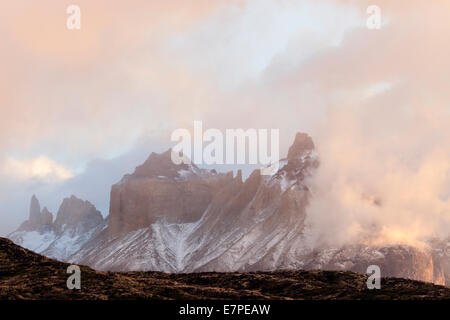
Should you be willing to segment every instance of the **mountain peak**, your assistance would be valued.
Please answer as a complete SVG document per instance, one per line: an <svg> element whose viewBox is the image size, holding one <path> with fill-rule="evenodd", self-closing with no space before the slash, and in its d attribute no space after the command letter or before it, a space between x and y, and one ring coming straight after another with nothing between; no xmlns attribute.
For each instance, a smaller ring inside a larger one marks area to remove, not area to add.
<svg viewBox="0 0 450 320"><path fill-rule="evenodd" d="M314 169L318 167L319 163L317 155L314 151L315 146L311 137L305 133L297 133L293 143L289 149L287 158L280 160L280 168L276 174L272 176L270 183L278 183L280 186L282 191L293 188L307 189L304 183L305 178L312 175Z"/></svg>
<svg viewBox="0 0 450 320"><path fill-rule="evenodd" d="M33 195L30 200L30 204L29 219L22 223L18 230L27 231L36 231L44 229L51 226L53 222L53 217L51 213L45 207L41 212L41 209L39 201L35 195Z"/></svg>
<svg viewBox="0 0 450 320"><path fill-rule="evenodd" d="M304 133L297 133L294 142L289 149L287 159L289 159L287 160L294 159L301 157L306 151L311 151L315 149L314 143L312 139L308 134Z"/></svg>
<svg viewBox="0 0 450 320"><path fill-rule="evenodd" d="M58 211L54 224L56 228L61 229L68 227L75 227L82 226L82 228L88 229L96 225L100 224L103 220L101 213L88 201L84 201L73 195L69 198L65 198L62 203Z"/></svg>
<svg viewBox="0 0 450 320"><path fill-rule="evenodd" d="M125 175L121 182L122 183L131 178L159 178L173 180L183 180L187 178L198 177L205 175L209 171L198 168L194 163L182 163L178 165L173 162L171 157L173 150L169 148L166 152L158 154L159 153L152 152L146 161L141 165L136 168L134 173L130 175Z"/></svg>
<svg viewBox="0 0 450 320"><path fill-rule="evenodd" d="M30 206L29 221L34 224L34 223L38 223L40 219L40 214L41 212L40 205L39 201L35 195L33 193L33 195L30 202Z"/></svg>

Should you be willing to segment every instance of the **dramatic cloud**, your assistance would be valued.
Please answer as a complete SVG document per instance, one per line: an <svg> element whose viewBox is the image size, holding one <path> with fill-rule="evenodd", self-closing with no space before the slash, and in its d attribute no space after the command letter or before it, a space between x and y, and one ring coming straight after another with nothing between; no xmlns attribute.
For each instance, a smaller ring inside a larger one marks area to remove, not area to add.
<svg viewBox="0 0 450 320"><path fill-rule="evenodd" d="M450 4L444 0L436 0L432 5L426 0L398 1L378 0L384 26L379 30L366 29L367 9L374 1L316 1L276 0L170 2L135 0L126 3L80 0L83 27L78 31L66 30L66 3L62 1L34 2L19 0L0 3L0 10L7 13L0 22L1 48L0 103L1 223L0 234L10 231L26 217L29 198L35 192L54 212L62 198L73 193L92 201L107 215L109 186L145 159L151 150L167 148L171 131L179 127L191 128L194 120L202 120L206 128L280 128L281 151L285 153L297 130L307 132L313 136L321 157L321 167L312 183L315 196L308 211L308 222L316 232L316 242L343 243L361 237L371 242L419 242L424 238L449 233L450 157L450 59Z"/></svg>
<svg viewBox="0 0 450 320"><path fill-rule="evenodd" d="M58 164L54 161L44 156L40 156L40 157L28 160L19 161L19 160L8 158L4 160L0 163L0 169L4 175L10 175L14 178L23 180L30 179L39 179L46 180L50 182L56 180L65 180L73 177L73 173L68 169Z"/></svg>
<svg viewBox="0 0 450 320"><path fill-rule="evenodd" d="M423 239L439 236L448 236L450 231L450 94L446 88L450 82L449 42L442 40L450 36L448 3L441 2L441 6L426 6L422 1L412 1L404 6L392 6L386 2L383 7L390 20L389 25L372 34L362 31L351 33L341 47L321 56L315 63L308 66L309 73L299 81L310 81L314 79L320 82L325 94L332 97L327 116L317 128L317 140L321 157L321 167L313 183L315 197L310 206L308 221L318 232L318 241L338 244L357 239L373 243L401 243L420 244ZM365 94L370 87L369 95Z"/></svg>

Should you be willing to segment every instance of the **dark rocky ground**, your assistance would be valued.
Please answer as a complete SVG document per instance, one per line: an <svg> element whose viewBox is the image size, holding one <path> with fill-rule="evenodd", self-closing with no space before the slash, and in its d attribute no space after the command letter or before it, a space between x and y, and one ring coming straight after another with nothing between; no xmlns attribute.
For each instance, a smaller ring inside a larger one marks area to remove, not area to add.
<svg viewBox="0 0 450 320"><path fill-rule="evenodd" d="M99 272L87 267L81 267L81 290L69 290L66 285L68 264L49 259L17 246L7 239L0 238L0 299L43 299L47 300L86 299L234 299L306 299L310 300L343 299L450 299L450 288L416 281L392 278L383 278L381 290L368 290L366 284L367 276L351 272L319 271L297 271L241 273L168 274L153 272L131 272L123 273Z"/></svg>

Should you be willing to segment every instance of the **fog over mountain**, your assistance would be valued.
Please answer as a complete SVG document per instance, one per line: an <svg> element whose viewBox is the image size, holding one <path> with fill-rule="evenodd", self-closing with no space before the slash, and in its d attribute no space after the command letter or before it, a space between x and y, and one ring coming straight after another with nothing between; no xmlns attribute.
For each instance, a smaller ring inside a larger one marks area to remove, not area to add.
<svg viewBox="0 0 450 320"><path fill-rule="evenodd" d="M245 181L240 170L235 177L232 172L219 173L215 170L202 169L191 163L173 164L170 149L163 153L152 153L145 162L112 186L109 215L105 220L91 203L72 196L63 200L54 220L47 208L42 209L36 196L31 197L29 219L8 236L15 243L51 258L89 266L98 270L111 271L159 271L171 273L202 272L239 272L308 269L349 270L364 273L371 264L381 267L384 276L399 277L449 285L450 274L449 238L426 238L422 245L384 238L379 242L378 225L372 225L351 242L339 243L318 242L324 231L319 229L320 225L309 223L317 218L307 209L317 196L312 188L321 161L310 136L298 132L286 158L279 160L279 170L272 176L263 175L260 169L254 170ZM357 196L375 210L383 206L383 199L362 192Z"/></svg>
<svg viewBox="0 0 450 320"><path fill-rule="evenodd" d="M366 25L368 1L206 1L178 4L136 0L123 4L100 1L80 3L84 19L80 33L70 32L64 26L65 4L55 1L40 3L19 0L0 3L0 10L7 13L0 23L2 41L0 112L0 234L6 234L16 229L27 217L29 200L33 194L54 214L62 200L74 194L96 206L107 217L110 186L145 160L152 151L168 150L170 133L180 127L190 129L194 120L202 120L209 128L280 128L281 149L285 155L296 132L307 132L313 138L321 164L309 182L312 196L306 210L306 224L314 231L311 240L317 247L333 243L344 246L357 242L369 246L400 244L428 250L428 238L446 238L450 230L450 93L447 86L450 81L450 4L446 1L413 0L408 2L379 0L383 24L381 30L368 30ZM24 12L24 3L30 8Z"/></svg>

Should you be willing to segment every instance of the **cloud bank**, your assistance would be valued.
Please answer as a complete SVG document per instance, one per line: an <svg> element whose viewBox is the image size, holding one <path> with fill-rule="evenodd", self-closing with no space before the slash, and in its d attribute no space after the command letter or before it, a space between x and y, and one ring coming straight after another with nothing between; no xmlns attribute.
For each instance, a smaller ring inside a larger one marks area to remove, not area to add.
<svg viewBox="0 0 450 320"><path fill-rule="evenodd" d="M202 120L207 128L280 128L282 154L286 151L297 131L309 132L313 137L321 157L321 165L312 184L314 198L308 211L308 222L316 232L316 243L344 243L358 239L373 243L388 242L420 243L424 238L447 234L449 230L450 86L450 16L448 1L413 0L407 2L378 0L384 23L380 30L368 30L365 25L369 1L298 1L291 0L198 1L194 4L136 0L122 4L103 1L79 1L83 18L80 33L65 29L65 2L53 1L36 4L19 0L1 4L0 9L10 14L0 22L2 40L0 111L1 207L1 233L9 232L26 217L29 198L35 192L55 210L62 198L73 193L91 201L107 214L109 186L145 159L152 150L169 146L170 132L179 127L190 128L194 120Z"/></svg>

